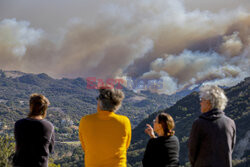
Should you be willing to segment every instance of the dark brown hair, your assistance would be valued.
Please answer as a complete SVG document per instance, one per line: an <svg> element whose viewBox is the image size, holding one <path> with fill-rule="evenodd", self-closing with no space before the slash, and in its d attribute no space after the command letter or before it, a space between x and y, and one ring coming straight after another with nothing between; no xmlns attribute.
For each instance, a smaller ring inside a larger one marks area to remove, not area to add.
<svg viewBox="0 0 250 167"><path fill-rule="evenodd" d="M158 116L158 123L161 124L164 131L164 136L172 136L175 134L175 130L174 132L173 130L175 126L174 120L173 119L169 114L165 113L160 113Z"/></svg>
<svg viewBox="0 0 250 167"><path fill-rule="evenodd" d="M30 102L30 111L28 115L28 117L37 116L41 115L44 119L45 118L47 113L47 109L50 104L49 100L43 95L41 94L37 94L35 93L30 96L29 104Z"/></svg>

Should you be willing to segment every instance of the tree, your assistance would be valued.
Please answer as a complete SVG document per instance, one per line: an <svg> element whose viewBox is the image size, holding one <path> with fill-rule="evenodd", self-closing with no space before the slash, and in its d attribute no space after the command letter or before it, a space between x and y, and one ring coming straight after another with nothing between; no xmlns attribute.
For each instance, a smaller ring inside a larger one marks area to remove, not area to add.
<svg viewBox="0 0 250 167"><path fill-rule="evenodd" d="M48 167L60 167L60 165L58 165L54 164L54 160L51 158L49 158L49 162Z"/></svg>
<svg viewBox="0 0 250 167"><path fill-rule="evenodd" d="M15 145L14 138L9 136L10 135L6 135L4 136L0 136L0 167L11 167L12 165L12 159L15 152ZM49 162L49 167L60 167L60 165L58 165L54 164L54 163L53 159L50 159Z"/></svg>
<svg viewBox="0 0 250 167"><path fill-rule="evenodd" d="M3 167L9 167L13 166L11 165L12 159L13 156L15 151L15 147L14 138L9 136L10 135L6 135L4 136L0 136L0 166Z"/></svg>

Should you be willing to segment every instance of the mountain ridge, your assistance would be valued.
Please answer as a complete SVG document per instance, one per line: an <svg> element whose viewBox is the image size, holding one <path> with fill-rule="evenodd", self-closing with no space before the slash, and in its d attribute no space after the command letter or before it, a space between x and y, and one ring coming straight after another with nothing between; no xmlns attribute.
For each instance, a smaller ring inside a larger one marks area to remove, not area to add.
<svg viewBox="0 0 250 167"><path fill-rule="evenodd" d="M170 114L174 118L176 125L175 129L177 137L179 138L181 148L180 151L180 161L183 166L188 162L188 158L187 153L188 153L187 144L188 138L191 128L193 122L200 114L200 105L198 92L194 92L189 95L183 98L176 102L176 104L170 107L152 114L147 118L142 121L137 127L133 129L133 136L130 149L128 154L129 156L129 164L136 164L135 167L140 166L140 162L142 158L147 142L150 138L144 133L145 125L148 123L152 123L153 119L161 112L166 112ZM233 155L234 158L247 158L250 153L250 136L246 135L250 132L250 125L248 120L250 119L250 98L249 94L250 90L250 78L245 78L245 80L234 86L230 88L226 88L225 92L228 97L229 101L227 106L225 110L226 115L230 117L235 120L236 125L237 129L237 139L236 148ZM245 140L249 139L249 142L243 142L244 148L244 152L242 156L238 156L242 151L240 144L239 144L241 140Z"/></svg>
<svg viewBox="0 0 250 167"><path fill-rule="evenodd" d="M86 88L87 83L83 78L67 79L69 78L55 79L45 74L28 74L16 71L18 73L12 72L10 76L5 74L4 71L0 70L0 134L13 134L13 125L15 121L26 116L28 111L28 102L30 93L41 93L48 97L52 104L48 110L48 119L55 125L55 129L57 136L56 140L58 141L55 154L53 155L56 164L60 164L64 167L82 166L83 162L83 153L80 147L66 143L71 142L78 141L78 131L77 129L79 121L82 116L96 112L96 98L98 91L94 89L88 91ZM173 116L176 124L176 134L179 138L181 146L181 150L180 155L181 165L187 165L187 142L192 123L200 114L199 100L197 92L188 91L178 94L170 96L164 95L160 95L146 91L142 91L138 94L131 90L124 88L125 96L122 107L118 114L128 115L134 128L133 131L131 145L128 152L128 166L138 167L141 166L141 160L147 143L148 137L144 132L145 124L152 122L156 115L160 112L167 112ZM236 149L234 153L234 158L240 158L240 162L244 162L245 157L248 163L247 155L250 155L250 146L248 140L250 141L248 133L250 129L245 125L249 125L248 120L250 119L249 94L250 77L233 87L224 89L229 99L229 103L225 111L228 116L234 119L239 129L237 132L237 142Z"/></svg>
<svg viewBox="0 0 250 167"><path fill-rule="evenodd" d="M59 113L53 108L59 108L63 111L65 115L64 117L70 118L74 123L77 126L82 116L96 112L96 98L98 94L98 90L94 89L87 89L87 83L85 79L81 78L70 79L66 78L58 79L53 78L44 73L38 74L25 73L17 71L7 71L0 70L0 107L2 118L0 118L0 122L1 122L11 128L16 120L26 116L28 109L28 102L30 94L35 93L40 93L45 95L50 100L51 104L48 110L50 114L47 116L60 115L63 113ZM158 110L174 104L182 96L176 95L169 96L165 95L158 96L158 94L149 92L143 92L139 94L124 87L123 90L125 94L125 98L123 102L123 107L116 113L125 115L130 118L132 126L134 127L145 117L149 114ZM53 117L49 117L47 118L57 125L59 126L60 119ZM12 114L5 112L7 107L10 110ZM74 139L76 140L79 138L75 135ZM7 120L3 120L5 116Z"/></svg>

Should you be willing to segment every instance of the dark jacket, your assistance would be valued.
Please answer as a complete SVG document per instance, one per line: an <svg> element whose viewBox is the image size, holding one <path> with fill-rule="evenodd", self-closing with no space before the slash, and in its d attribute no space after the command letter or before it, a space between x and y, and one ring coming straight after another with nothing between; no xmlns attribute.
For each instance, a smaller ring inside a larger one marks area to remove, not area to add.
<svg viewBox="0 0 250 167"><path fill-rule="evenodd" d="M143 167L178 167L179 163L179 142L177 137L175 136L171 136L167 137L161 136L163 137L154 138L150 139L148 143L145 151L144 156L142 163L143 163Z"/></svg>
<svg viewBox="0 0 250 167"><path fill-rule="evenodd" d="M14 167L47 167L48 165L48 161L49 153L53 153L52 152L54 148L54 128L52 124L48 121L46 120L39 120L27 118L19 120L15 124L15 129L14 129L16 144L16 151L13 159L13 163Z"/></svg>
<svg viewBox="0 0 250 167"><path fill-rule="evenodd" d="M236 127L234 121L226 116L223 111L218 111L217 109L213 109L203 114L193 123L191 133L189 139L189 159L193 167L232 167L232 153L236 140Z"/></svg>

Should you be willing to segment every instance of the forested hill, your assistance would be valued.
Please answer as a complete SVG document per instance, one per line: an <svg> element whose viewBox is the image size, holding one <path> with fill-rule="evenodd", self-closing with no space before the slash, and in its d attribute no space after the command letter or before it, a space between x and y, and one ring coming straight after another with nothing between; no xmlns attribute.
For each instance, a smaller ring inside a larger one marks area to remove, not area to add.
<svg viewBox="0 0 250 167"><path fill-rule="evenodd" d="M54 162L64 167L78 167L83 166L83 153L78 143L78 124L82 116L96 112L96 97L99 93L94 89L86 89L86 82L83 78L69 79L65 78L61 79L54 79L45 74L28 74L16 71L0 71L0 135L9 134L13 134L13 125L15 121L26 116L28 111L28 101L30 93L41 93L48 97L51 103L48 112L48 119L55 125L56 135L56 140L61 142L56 143L55 153L53 155ZM176 132L181 144L180 158L182 166L188 161L187 156L187 142L192 123L200 114L200 108L198 94L195 92L185 97L190 91L182 92L171 96L154 94L144 90L140 93L136 93L128 89L124 88L125 97L122 108L118 112L129 117L134 127L131 146L128 153L128 166L136 167L141 166L141 161L147 141L150 138L144 134L145 124L152 122L158 112L166 112L171 114L175 120L176 124ZM234 154L234 159L241 159L238 161L234 161L234 163L239 162L238 166L242 164L246 164L244 158L248 158L250 154L250 111L249 88L250 78L249 78L235 86L225 90L229 99L229 103L225 111L227 115L235 120L237 127L237 145ZM177 102L176 104L169 108L168 107Z"/></svg>
<svg viewBox="0 0 250 167"><path fill-rule="evenodd" d="M55 126L57 134L57 140L62 141L74 141L78 140L78 132L77 130L78 124L82 116L96 112L96 98L99 92L95 89L87 89L87 81L81 78L71 79L64 78L62 79L54 79L43 73L41 74L28 74L17 71L4 71L0 70L0 134L7 133L12 134L13 129L13 125L15 121L26 116L28 112L28 102L30 94L35 93L42 93L50 100L51 104L48 110L48 118ZM150 114L160 109L166 108L174 103L184 95L174 95L170 96L164 95L159 95L155 93L151 93L148 91L143 91L140 93L136 93L123 87L125 95L122 108L120 109L118 113L128 116L130 118L133 128L142 120Z"/></svg>
<svg viewBox="0 0 250 167"><path fill-rule="evenodd" d="M176 124L176 129L175 127L176 134L180 141L181 148L180 149L180 161L183 166L188 160L188 155L187 144L188 138L191 128L193 122L200 114L200 107L198 93L194 92L180 100L173 106L162 111L154 113L140 123L133 131L132 145L131 145L129 153L129 162L133 167L140 166L142 157L147 143L149 138L144 132L145 126L147 122L151 124L156 115L160 112L164 112L168 113L173 116ZM246 78L244 81L233 87L229 88L225 90L226 94L229 100L228 104L225 110L226 115L230 117L235 120L237 128L237 142L236 147L233 154L233 159L241 159L233 163L241 162L243 166L246 164L245 159L250 158L250 98L249 94L250 90L250 78Z"/></svg>

